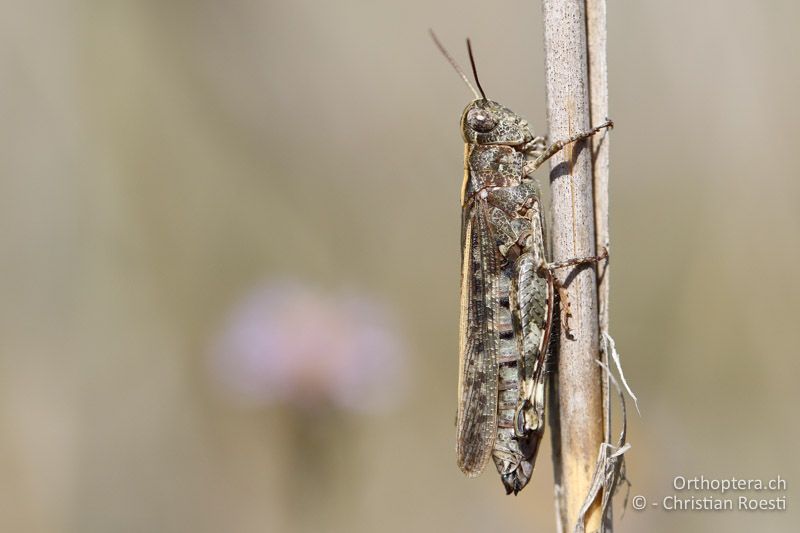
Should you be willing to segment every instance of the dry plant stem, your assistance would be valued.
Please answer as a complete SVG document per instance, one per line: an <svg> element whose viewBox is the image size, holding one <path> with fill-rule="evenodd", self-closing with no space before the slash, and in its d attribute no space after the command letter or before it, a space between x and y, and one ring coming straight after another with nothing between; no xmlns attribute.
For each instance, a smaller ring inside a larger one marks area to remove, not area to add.
<svg viewBox="0 0 800 533"><path fill-rule="evenodd" d="M565 276L572 308L572 336L561 333L558 360L558 389L560 416L561 458L554 458L554 468L560 471L563 495L558 506L561 512L561 531L572 531L591 483L599 448L603 441L603 406L600 367L594 362L598 355L598 322L596 270L590 266L573 268L559 273L563 282ZM585 7L584 0L543 0L546 68L548 121L551 140L561 139L590 128ZM552 217L553 260L558 262L573 258L596 255L591 151L585 142L578 142L551 158ZM587 513L586 531L600 530L599 498Z"/></svg>
<svg viewBox="0 0 800 533"><path fill-rule="evenodd" d="M606 0L586 0L587 51L588 55L590 114L593 125L609 117L608 102L607 33ZM609 218L609 135L603 135L592 138L593 155L593 189L595 217L595 236L597 245L610 249ZM599 315L598 319L601 336L609 331L609 304L610 276L608 260L598 264L598 297ZM611 397L608 373L602 372L604 430L604 441L611 444ZM608 533L613 531L612 509L610 505L603 519L603 530ZM609 368L608 354L603 351L601 361Z"/></svg>

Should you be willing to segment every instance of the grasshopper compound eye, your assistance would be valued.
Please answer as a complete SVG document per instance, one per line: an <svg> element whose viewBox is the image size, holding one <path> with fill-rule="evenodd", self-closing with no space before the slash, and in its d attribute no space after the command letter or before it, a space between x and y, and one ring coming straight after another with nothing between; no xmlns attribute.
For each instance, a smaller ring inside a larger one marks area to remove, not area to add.
<svg viewBox="0 0 800 533"><path fill-rule="evenodd" d="M472 129L480 133L488 133L496 127L496 121L493 116L488 110L477 108L472 108L467 114L466 121L468 126Z"/></svg>

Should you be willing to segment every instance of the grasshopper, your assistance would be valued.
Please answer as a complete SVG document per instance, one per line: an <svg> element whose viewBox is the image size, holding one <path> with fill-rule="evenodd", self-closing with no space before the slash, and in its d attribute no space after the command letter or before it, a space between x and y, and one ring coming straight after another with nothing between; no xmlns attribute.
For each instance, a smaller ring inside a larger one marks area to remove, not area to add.
<svg viewBox="0 0 800 533"><path fill-rule="evenodd" d="M465 172L461 193L462 215L461 247L462 251L460 339L457 425L457 463L465 475L474 477L480 474L491 456L500 475L507 494L516 494L529 483L544 429L546 373L545 367L555 324L560 322L568 334L570 311L565 289L554 273L555 269L598 261L608 256L606 250L598 256L574 259L559 263L548 262L546 256L546 233L538 183L530 176L537 168L570 143L586 139L605 128L613 127L611 121L548 146L544 137L534 135L527 121L497 102L487 99L478 79L470 41L467 45L477 91L460 67L431 32L434 42L475 96L461 115L461 130L465 144ZM559 300L562 318L554 316Z"/></svg>

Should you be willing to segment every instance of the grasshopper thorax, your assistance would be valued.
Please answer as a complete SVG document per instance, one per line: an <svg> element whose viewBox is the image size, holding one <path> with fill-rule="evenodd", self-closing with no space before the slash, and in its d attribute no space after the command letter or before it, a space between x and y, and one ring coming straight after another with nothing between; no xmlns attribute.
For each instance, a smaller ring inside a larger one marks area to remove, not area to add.
<svg viewBox="0 0 800 533"><path fill-rule="evenodd" d="M509 109L494 101L486 99L478 99L471 102L465 109L461 118L461 127L464 140L468 144L491 145L505 145L514 146L523 144L532 140L533 135L526 121Z"/></svg>

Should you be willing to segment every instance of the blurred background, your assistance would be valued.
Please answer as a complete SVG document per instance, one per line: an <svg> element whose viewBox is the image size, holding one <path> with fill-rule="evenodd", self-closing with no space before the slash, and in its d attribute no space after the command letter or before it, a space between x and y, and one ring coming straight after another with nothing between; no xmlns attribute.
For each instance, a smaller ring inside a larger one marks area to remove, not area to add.
<svg viewBox="0 0 800 533"><path fill-rule="evenodd" d="M453 421L456 405L460 190L463 150L457 123L470 95L425 33L432 26L463 64L463 37L472 36L486 92L530 120L539 134L546 130L541 8L538 2L277 2L8 0L0 18L0 419L0 530L11 532L249 532L554 531L549 443L541 452L532 484L518 497L506 497L494 471L467 481L455 466ZM797 345L800 174L796 155L800 144L798 5L797 1L609 2L610 112L616 123L611 146L612 330L643 413L631 419L628 463L632 492L656 501L670 493L674 475L788 479L789 510L782 512L636 512L617 513L617 531L791 531L797 523L793 485L800 480L797 446L800 361Z"/></svg>

